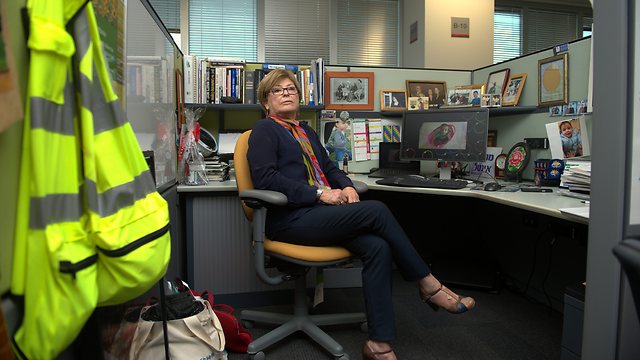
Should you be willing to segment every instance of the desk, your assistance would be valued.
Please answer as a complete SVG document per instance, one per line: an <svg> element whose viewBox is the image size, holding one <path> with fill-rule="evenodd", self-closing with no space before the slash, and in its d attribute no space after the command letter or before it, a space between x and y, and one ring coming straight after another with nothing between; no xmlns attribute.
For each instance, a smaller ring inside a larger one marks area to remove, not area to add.
<svg viewBox="0 0 640 360"><path fill-rule="evenodd" d="M588 218L573 215L560 211L560 209L567 208L589 208L581 200L561 195L557 193L557 189L551 193L503 192L498 191L492 192L480 190L472 190L469 188L452 190L446 189L420 188L400 187L375 184L376 179L360 174L353 174L349 176L355 180L361 181L367 184L370 190L437 195L456 196L481 199L553 217L584 224L588 224Z"/></svg>
<svg viewBox="0 0 640 360"><path fill-rule="evenodd" d="M222 182L215 182L202 186L178 185L180 200L183 207L187 255L187 280L198 290L211 290L216 296L223 295L226 302L237 305L240 294L293 288L288 283L277 288L263 284L255 274L250 248L251 228L242 211L238 198L235 179ZM532 252L531 246L520 249L524 244L537 243L542 235L555 224L577 224L586 230L587 219L562 213L559 209L586 206L580 200L552 193L492 192L467 189L456 190L396 187L375 184L375 179L355 174L351 178L366 183L371 191L368 196L385 195L392 198L416 194L427 199L448 199L473 205L480 217L499 211L505 212L499 216L514 216L514 220L506 222L505 229L497 229L496 234L506 233L495 246L499 257L506 257L504 266L514 269L526 278L526 273L531 266L518 259ZM523 223L516 215L521 213L541 214L544 221L538 221L523 231ZM583 254L578 254L575 258L581 258ZM548 221L552 217L556 222Z"/></svg>

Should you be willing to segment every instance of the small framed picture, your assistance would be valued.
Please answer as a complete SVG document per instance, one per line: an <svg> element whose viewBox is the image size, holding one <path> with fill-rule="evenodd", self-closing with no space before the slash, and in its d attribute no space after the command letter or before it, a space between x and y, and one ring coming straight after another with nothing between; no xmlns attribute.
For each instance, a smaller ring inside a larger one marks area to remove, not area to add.
<svg viewBox="0 0 640 360"><path fill-rule="evenodd" d="M463 89L454 89L449 91L447 99L447 105L452 106L466 106L470 105L471 97L471 90ZM477 97L478 101L478 105L481 98ZM476 92L477 95L477 89Z"/></svg>
<svg viewBox="0 0 640 360"><path fill-rule="evenodd" d="M427 97L409 97L408 100L408 106L407 110L411 111L418 110L428 110L429 108L429 98Z"/></svg>
<svg viewBox="0 0 640 360"><path fill-rule="evenodd" d="M503 94L509 78L510 68L507 68L496 71L489 74L486 86L486 94L498 94L502 95Z"/></svg>
<svg viewBox="0 0 640 360"><path fill-rule="evenodd" d="M563 116L564 114L564 106L562 105L558 105L554 106L550 106L549 109L549 115L553 117L556 116Z"/></svg>
<svg viewBox="0 0 640 360"><path fill-rule="evenodd" d="M399 111L407 109L406 94L405 90L386 90L382 89L384 90L380 90L380 99L381 103L380 108L381 111L397 110Z"/></svg>
<svg viewBox="0 0 640 360"><path fill-rule="evenodd" d="M577 101L570 101L569 104L564 106L565 109L564 114L564 115L568 116L572 116L578 114L579 102Z"/></svg>
<svg viewBox="0 0 640 360"><path fill-rule="evenodd" d="M473 84L471 85L458 86L454 88L456 89L463 90L469 90L470 98L469 104L473 106L480 106L481 104L481 96L485 91L484 92L485 86L485 84Z"/></svg>
<svg viewBox="0 0 640 360"><path fill-rule="evenodd" d="M502 95L498 94L491 94L491 107L501 107L502 105Z"/></svg>
<svg viewBox="0 0 640 360"><path fill-rule="evenodd" d="M523 89L527 74L522 72L521 74L513 75L509 79L507 87L504 93L504 97L502 103L503 106L517 106L521 93Z"/></svg>
<svg viewBox="0 0 640 360"><path fill-rule="evenodd" d="M492 95L490 94L482 94L481 97L481 107L490 107L491 105L491 101Z"/></svg>
<svg viewBox="0 0 640 360"><path fill-rule="evenodd" d="M422 97L420 98L428 97L429 106L434 107L439 107L446 104L446 100L445 98L447 94L446 82L442 81L430 81L410 80L406 80L406 85L408 97Z"/></svg>
<svg viewBox="0 0 640 360"><path fill-rule="evenodd" d="M344 110L374 110L373 100L374 96L373 90L374 88L374 72L325 72L325 108L329 109Z"/></svg>
<svg viewBox="0 0 640 360"><path fill-rule="evenodd" d="M558 55L538 60L538 105L543 106L562 105L568 103L568 54L564 53Z"/></svg>

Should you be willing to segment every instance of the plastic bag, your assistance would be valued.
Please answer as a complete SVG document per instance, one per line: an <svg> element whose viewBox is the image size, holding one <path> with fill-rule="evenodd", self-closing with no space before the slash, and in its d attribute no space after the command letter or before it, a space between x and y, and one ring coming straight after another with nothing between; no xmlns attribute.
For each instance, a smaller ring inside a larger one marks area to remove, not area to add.
<svg viewBox="0 0 640 360"><path fill-rule="evenodd" d="M180 145L178 155L180 183L188 185L204 185L208 183L206 175L204 158L203 154L199 151L198 144L200 133L200 125L198 121L205 109L199 108L192 109L188 108L184 110L186 121L185 131L181 134Z"/></svg>

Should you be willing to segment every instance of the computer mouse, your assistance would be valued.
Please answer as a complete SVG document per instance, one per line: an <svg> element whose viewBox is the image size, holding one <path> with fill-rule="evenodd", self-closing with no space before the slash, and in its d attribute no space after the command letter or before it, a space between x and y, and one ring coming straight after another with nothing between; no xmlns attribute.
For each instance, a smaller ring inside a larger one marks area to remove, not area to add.
<svg viewBox="0 0 640 360"><path fill-rule="evenodd" d="M502 187L503 186L496 182L490 182L485 185L484 188L485 191L496 191L502 188Z"/></svg>
<svg viewBox="0 0 640 360"><path fill-rule="evenodd" d="M420 180L424 180L425 179L424 176L416 174L412 174L408 175L408 177Z"/></svg>

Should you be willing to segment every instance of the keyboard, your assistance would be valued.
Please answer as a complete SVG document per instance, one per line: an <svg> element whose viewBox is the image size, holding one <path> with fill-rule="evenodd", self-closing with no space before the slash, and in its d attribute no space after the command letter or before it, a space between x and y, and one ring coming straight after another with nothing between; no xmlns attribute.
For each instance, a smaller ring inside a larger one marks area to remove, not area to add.
<svg viewBox="0 0 640 360"><path fill-rule="evenodd" d="M407 176L397 176L380 179L376 181L377 184L384 185L409 187L430 188L451 189L462 189L467 187L468 183L466 180L446 179L423 177L419 175L411 175Z"/></svg>
<svg viewBox="0 0 640 360"><path fill-rule="evenodd" d="M405 169L386 168L382 168L368 174L368 177L375 178L380 178L395 177L393 176L400 177L405 177L405 176L417 174L418 171L413 171Z"/></svg>

